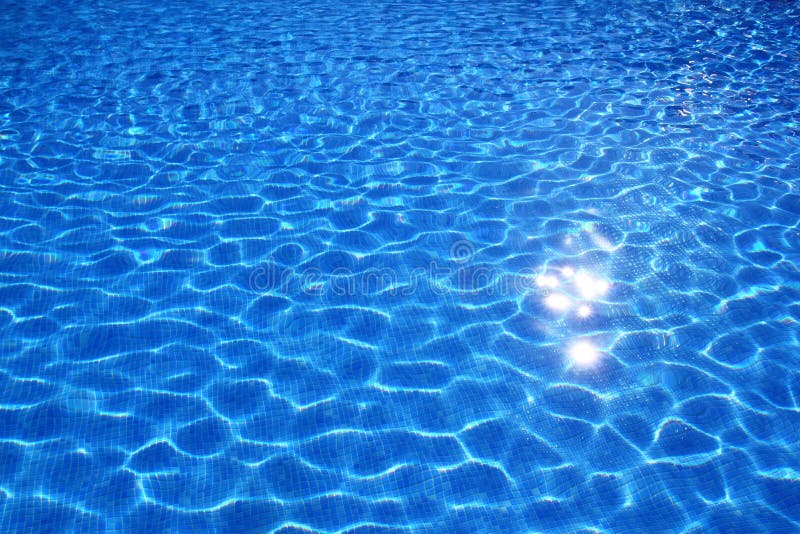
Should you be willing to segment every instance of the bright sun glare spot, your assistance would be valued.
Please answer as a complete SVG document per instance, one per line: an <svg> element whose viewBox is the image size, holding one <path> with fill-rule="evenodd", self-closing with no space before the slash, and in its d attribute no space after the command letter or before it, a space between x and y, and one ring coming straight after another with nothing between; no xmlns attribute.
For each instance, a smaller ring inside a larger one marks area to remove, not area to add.
<svg viewBox="0 0 800 534"><path fill-rule="evenodd" d="M609 283L603 279L595 278L584 272L580 272L575 277L574 282L576 287L583 298L588 299L594 299L602 296L606 294L609 288Z"/></svg>
<svg viewBox="0 0 800 534"><path fill-rule="evenodd" d="M550 275L541 275L536 278L536 282L539 287L558 287L559 283L558 279L554 276Z"/></svg>
<svg viewBox="0 0 800 534"><path fill-rule="evenodd" d="M575 271L572 267L568 266L561 268L561 273L565 278L569 278L573 276Z"/></svg>
<svg viewBox="0 0 800 534"><path fill-rule="evenodd" d="M548 296L545 300L545 304L551 309L557 311L565 311L570 307L571 303L570 299L566 295L555 293Z"/></svg>
<svg viewBox="0 0 800 534"><path fill-rule="evenodd" d="M568 357L573 364L580 367L590 367L596 364L600 357L600 353L589 341L579 341L570 346L568 353Z"/></svg>
<svg viewBox="0 0 800 534"><path fill-rule="evenodd" d="M592 310L590 306L584 304L579 307L577 311L577 315L581 318L587 318L591 316L592 312Z"/></svg>

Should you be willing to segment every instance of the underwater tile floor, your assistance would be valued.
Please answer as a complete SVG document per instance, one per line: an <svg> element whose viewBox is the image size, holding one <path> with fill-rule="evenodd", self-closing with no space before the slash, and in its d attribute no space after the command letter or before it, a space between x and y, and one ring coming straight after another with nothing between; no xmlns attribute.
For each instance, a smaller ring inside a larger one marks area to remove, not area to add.
<svg viewBox="0 0 800 534"><path fill-rule="evenodd" d="M8 1L0 12L0 532L93 532L795 532L800 530L800 227L800 6L794 1L385 1L53 1Z"/></svg>

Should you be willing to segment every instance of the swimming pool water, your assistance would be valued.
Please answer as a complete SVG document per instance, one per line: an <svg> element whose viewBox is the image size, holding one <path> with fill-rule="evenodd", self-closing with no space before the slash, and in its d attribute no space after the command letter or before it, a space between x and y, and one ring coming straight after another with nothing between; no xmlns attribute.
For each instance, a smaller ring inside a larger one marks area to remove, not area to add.
<svg viewBox="0 0 800 534"><path fill-rule="evenodd" d="M790 1L376 1L48 1L4 2L0 26L0 532L399 532L556 531L565 532L790 532L800 530L800 47L800 6Z"/></svg>

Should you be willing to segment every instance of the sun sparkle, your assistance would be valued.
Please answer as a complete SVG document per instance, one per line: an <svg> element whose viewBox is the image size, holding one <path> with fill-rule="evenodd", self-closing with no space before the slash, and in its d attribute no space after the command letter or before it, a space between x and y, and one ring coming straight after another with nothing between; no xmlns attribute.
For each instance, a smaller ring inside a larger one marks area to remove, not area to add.
<svg viewBox="0 0 800 534"><path fill-rule="evenodd" d="M568 350L568 358L576 366L585 368L594 366L599 361L601 353L593 344L588 341L582 340L583 341L578 341L571 345Z"/></svg>
<svg viewBox="0 0 800 534"><path fill-rule="evenodd" d="M565 311L570 308L571 304L570 298L565 295L559 293L555 293L550 295L545 299L545 303L547 306L549 308L556 311Z"/></svg>

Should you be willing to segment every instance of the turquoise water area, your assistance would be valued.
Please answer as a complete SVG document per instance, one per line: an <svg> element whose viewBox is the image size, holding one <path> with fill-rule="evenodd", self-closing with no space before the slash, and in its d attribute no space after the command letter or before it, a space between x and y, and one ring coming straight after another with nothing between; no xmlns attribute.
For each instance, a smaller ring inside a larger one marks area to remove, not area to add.
<svg viewBox="0 0 800 534"><path fill-rule="evenodd" d="M87 532L798 532L800 524L800 11L797 1L397 1L26 1L8 0L0 10L0 533Z"/></svg>

